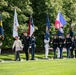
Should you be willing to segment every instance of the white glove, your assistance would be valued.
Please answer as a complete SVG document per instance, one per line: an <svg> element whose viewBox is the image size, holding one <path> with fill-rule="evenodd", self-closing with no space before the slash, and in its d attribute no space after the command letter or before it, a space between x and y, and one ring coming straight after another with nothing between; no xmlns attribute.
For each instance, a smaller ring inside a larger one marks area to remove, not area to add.
<svg viewBox="0 0 76 75"><path fill-rule="evenodd" d="M69 48L72 49L72 47Z"/></svg>

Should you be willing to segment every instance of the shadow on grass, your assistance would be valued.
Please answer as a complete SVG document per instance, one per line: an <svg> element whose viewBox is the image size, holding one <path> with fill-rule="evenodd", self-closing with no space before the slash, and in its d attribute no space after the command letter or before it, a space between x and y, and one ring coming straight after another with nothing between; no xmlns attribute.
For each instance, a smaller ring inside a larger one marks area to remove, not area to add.
<svg viewBox="0 0 76 75"><path fill-rule="evenodd" d="M0 60L9 61L13 61L12 57L13 58L14 58L14 54L1 54L0 56Z"/></svg>
<svg viewBox="0 0 76 75"><path fill-rule="evenodd" d="M2 60L7 61L13 61L13 59L6 58L2 58Z"/></svg>

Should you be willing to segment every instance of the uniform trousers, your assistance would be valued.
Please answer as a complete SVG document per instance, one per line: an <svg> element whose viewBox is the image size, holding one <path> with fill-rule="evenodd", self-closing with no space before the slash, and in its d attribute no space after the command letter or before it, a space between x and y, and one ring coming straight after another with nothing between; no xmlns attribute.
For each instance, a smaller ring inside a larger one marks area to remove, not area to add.
<svg viewBox="0 0 76 75"><path fill-rule="evenodd" d="M28 47L24 47L24 51L26 56L26 60L29 60L29 52Z"/></svg>
<svg viewBox="0 0 76 75"><path fill-rule="evenodd" d="M75 51L75 59L76 57L76 49Z"/></svg>
<svg viewBox="0 0 76 75"><path fill-rule="evenodd" d="M73 50L74 52L74 48L73 48L71 49L70 50L70 55L72 59L74 57Z"/></svg>
<svg viewBox="0 0 76 75"><path fill-rule="evenodd" d="M30 59L34 60L35 48L35 44L32 44L32 58Z"/></svg>
<svg viewBox="0 0 76 75"><path fill-rule="evenodd" d="M48 58L49 48L47 44L45 47L45 57Z"/></svg>
<svg viewBox="0 0 76 75"><path fill-rule="evenodd" d="M58 56L56 57L60 58L60 52L59 48L57 48L58 50Z"/></svg>
<svg viewBox="0 0 76 75"><path fill-rule="evenodd" d="M57 47L52 49L54 49L54 58L56 58L56 51Z"/></svg>
<svg viewBox="0 0 76 75"><path fill-rule="evenodd" d="M70 47L65 48L67 49L67 58L70 58Z"/></svg>
<svg viewBox="0 0 76 75"><path fill-rule="evenodd" d="M60 58L62 58L62 52L63 48L61 47L59 48L60 52Z"/></svg>

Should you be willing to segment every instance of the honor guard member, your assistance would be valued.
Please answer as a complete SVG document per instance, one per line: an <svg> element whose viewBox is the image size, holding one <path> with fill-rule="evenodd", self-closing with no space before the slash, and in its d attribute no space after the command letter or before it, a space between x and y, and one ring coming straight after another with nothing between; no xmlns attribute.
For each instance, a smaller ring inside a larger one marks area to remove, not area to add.
<svg viewBox="0 0 76 75"><path fill-rule="evenodd" d="M30 44L30 38L27 33L27 31L24 31L23 34L24 34L23 38L22 43L24 47L24 51L26 56L26 60L29 60L29 49L28 51Z"/></svg>
<svg viewBox="0 0 76 75"><path fill-rule="evenodd" d="M0 53L1 55L1 51L2 43L2 38L3 38L0 34Z"/></svg>
<svg viewBox="0 0 76 75"><path fill-rule="evenodd" d="M31 42L32 54L31 60L35 60L34 57L36 44L36 37L35 39L34 35L32 35L31 40Z"/></svg>
<svg viewBox="0 0 76 75"><path fill-rule="evenodd" d="M45 58L48 58L49 48L50 37L49 39L48 37L48 41L45 37L44 41L45 45Z"/></svg>
<svg viewBox="0 0 76 75"><path fill-rule="evenodd" d="M67 51L67 58L70 58L70 50L72 46L72 42L69 32L66 36L65 43Z"/></svg>
<svg viewBox="0 0 76 75"><path fill-rule="evenodd" d="M75 41L74 43L74 37L70 38L72 39L72 46L70 50L70 57L73 58L74 56L73 52L75 47L74 45Z"/></svg>
<svg viewBox="0 0 76 75"><path fill-rule="evenodd" d="M58 45L58 40L57 35L54 35L52 42L53 46L54 54L54 58L56 58L56 52Z"/></svg>
<svg viewBox="0 0 76 75"><path fill-rule="evenodd" d="M75 55L75 59L76 57L76 35L74 38L74 45Z"/></svg>
<svg viewBox="0 0 76 75"><path fill-rule="evenodd" d="M62 58L62 51L64 46L64 42L65 40L66 39L62 38L61 34L58 39L58 45L60 52L60 58Z"/></svg>

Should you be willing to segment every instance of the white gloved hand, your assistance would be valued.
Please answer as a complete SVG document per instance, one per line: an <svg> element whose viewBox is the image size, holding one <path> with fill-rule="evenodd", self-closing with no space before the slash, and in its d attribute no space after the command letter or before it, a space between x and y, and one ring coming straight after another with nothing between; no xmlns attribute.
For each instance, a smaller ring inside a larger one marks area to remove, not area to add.
<svg viewBox="0 0 76 75"><path fill-rule="evenodd" d="M69 48L72 49L72 47Z"/></svg>

